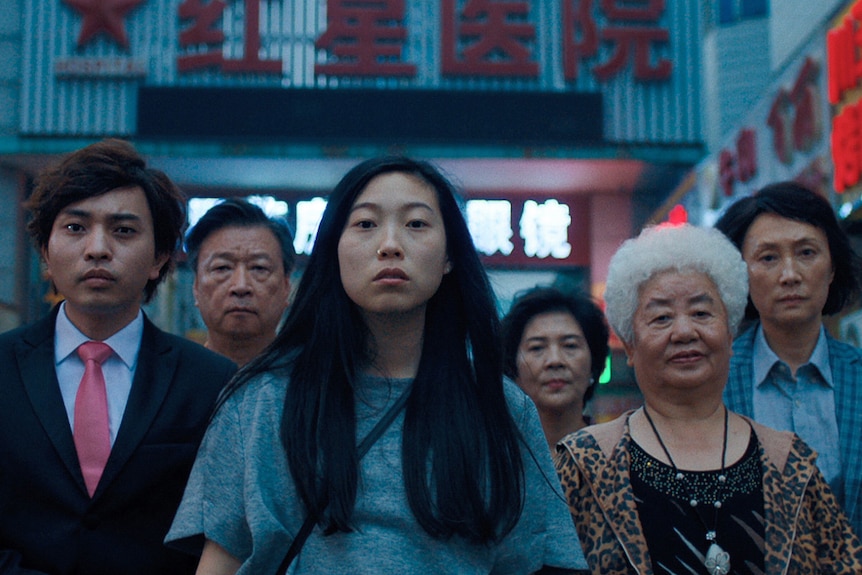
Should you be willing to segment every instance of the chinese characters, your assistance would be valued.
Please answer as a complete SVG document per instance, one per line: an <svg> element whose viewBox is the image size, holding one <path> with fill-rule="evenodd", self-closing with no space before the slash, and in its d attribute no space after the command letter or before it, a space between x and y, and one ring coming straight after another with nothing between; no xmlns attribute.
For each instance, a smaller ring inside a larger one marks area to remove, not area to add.
<svg viewBox="0 0 862 575"><path fill-rule="evenodd" d="M498 252L504 255L510 255L515 247L511 241L513 234L511 223L512 214L511 203L507 200L486 200L476 199L467 202L466 214L469 230L478 251L486 255L492 255Z"/></svg>
<svg viewBox="0 0 862 575"><path fill-rule="evenodd" d="M432 65L422 59L433 57L441 77L499 77L538 78L548 63L541 62L539 9L535 3L524 0L439 0L431 5L436 14L417 16L418 7L404 0L325 0L326 25L313 40L315 76L417 78L419 67ZM571 82L586 70L599 82L609 82L630 66L636 81L666 81L672 76L673 64L666 56L670 33L663 20L666 0L643 0L636 5L628 0L554 0L562 17L555 37L561 38L561 48L547 52L560 59L553 68L561 70L564 81ZM177 70L185 74L214 67L226 73L247 72L282 76L287 62L281 59L281 45L286 39L275 33L266 34L266 16L262 17L261 0L181 0L177 13L181 26ZM437 56L410 48L411 34L424 34L428 22L421 19L434 17L435 25L430 28L441 35L433 45ZM225 29L229 11L234 20L242 17L242 49L231 46L239 56L229 53Z"/></svg>
<svg viewBox="0 0 862 575"><path fill-rule="evenodd" d="M310 255L312 251L318 228L327 204L326 200L320 197L316 197L309 200L297 202L296 209L296 229L294 237L294 248L297 254L302 255Z"/></svg>
<svg viewBox="0 0 862 575"><path fill-rule="evenodd" d="M402 61L402 47L408 31L403 25L405 8L403 0L391 0L384 2L376 0L329 0L327 17L328 27L315 43L315 47L325 50L335 58L334 62L316 64L314 71L318 74L364 76L415 76L416 66Z"/></svg>
<svg viewBox="0 0 862 575"><path fill-rule="evenodd" d="M756 132L752 129L746 128L739 131L737 136L735 153L725 148L719 153L719 176L721 187L725 196L733 196L735 181L748 182L757 174L757 159Z"/></svg>
<svg viewBox="0 0 862 575"><path fill-rule="evenodd" d="M524 253L530 257L564 259L568 257L572 250L572 246L568 241L568 231L571 220L569 207L552 198L541 204L531 200L525 202L522 216L520 220L520 234L524 241Z"/></svg>
<svg viewBox="0 0 862 575"><path fill-rule="evenodd" d="M862 2L857 1L851 8L848 14L839 25L828 33L827 40L828 75L828 94L830 103L837 106L843 102L850 92L856 89L862 76L862 61L859 56L859 51L862 46ZM834 168L834 177L833 184L836 192L841 193L858 184L862 178L862 103L857 95L850 97L848 102L838 109L832 121L831 145Z"/></svg>
<svg viewBox="0 0 862 575"><path fill-rule="evenodd" d="M443 74L454 76L462 75L477 76L515 76L538 77L538 64L535 60L531 46L535 42L536 30L526 19L530 9L529 3L518 1L469 0L460 13L455 10L455 0L443 0Z"/></svg>
<svg viewBox="0 0 862 575"><path fill-rule="evenodd" d="M178 58L178 72L187 72L206 67L217 66L225 72L253 72L282 74L282 63L280 59L265 59L261 57L260 16L260 0L244 0L244 35L243 56L238 59L227 58L222 47L225 37L224 32L217 28L227 6L222 0L211 0L207 2L200 0L183 0L178 9L178 15L181 21L191 24L180 33L179 41L181 47L191 49L189 53Z"/></svg>
<svg viewBox="0 0 862 575"><path fill-rule="evenodd" d="M527 200L522 203L518 225L520 241L518 246L512 240L514 236L513 223L513 201L509 199L469 199L466 204L466 218L469 231L478 252L485 257L502 256L511 256L524 261L568 263L567 259L572 255L571 233L572 217L570 206L556 199L548 199L543 201ZM296 202L296 219L294 247L298 255L311 255L318 227L327 203L322 196Z"/></svg>
<svg viewBox="0 0 862 575"><path fill-rule="evenodd" d="M598 26L593 8L593 0L563 0L564 52L564 73L566 80L575 80L579 74L579 62L597 57L602 41L613 46L612 55L604 62L596 64L590 69L599 81L608 81L621 72L630 60L634 60L634 78L643 81L668 80L674 67L669 59L661 58L654 62L652 50L654 46L669 43L669 31L659 25L661 16L665 10L665 0L648 0L637 7L618 0L601 0L601 9L611 24L602 29Z"/></svg>
<svg viewBox="0 0 862 575"><path fill-rule="evenodd" d="M828 95L830 104L835 105L842 100L847 91L854 89L862 77L862 60L859 55L862 44L862 2L858 1L853 4L848 14L838 26L828 32L827 37L828 79Z"/></svg>
<svg viewBox="0 0 862 575"><path fill-rule="evenodd" d="M794 151L804 152L810 150L815 141L819 140L822 135L822 124L820 120L820 102L817 84L817 78L819 74L819 66L813 59L807 58L790 92L782 88L772 105L767 122L773 133L773 147L777 156L782 163L788 164L792 163Z"/></svg>

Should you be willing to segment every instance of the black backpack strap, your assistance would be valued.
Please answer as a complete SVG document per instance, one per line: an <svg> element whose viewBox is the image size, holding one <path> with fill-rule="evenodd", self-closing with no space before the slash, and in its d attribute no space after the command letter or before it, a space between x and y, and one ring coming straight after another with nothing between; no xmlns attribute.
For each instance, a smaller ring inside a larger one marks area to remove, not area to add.
<svg viewBox="0 0 862 575"><path fill-rule="evenodd" d="M369 450L389 427L405 405L412 387L412 383L402 393L395 403L390 407L373 428L363 439L357 447L358 457L360 461ZM309 513L291 544L276 573L278 575L285 575L289 567L298 554L313 530L315 524L319 518L319 514Z"/></svg>

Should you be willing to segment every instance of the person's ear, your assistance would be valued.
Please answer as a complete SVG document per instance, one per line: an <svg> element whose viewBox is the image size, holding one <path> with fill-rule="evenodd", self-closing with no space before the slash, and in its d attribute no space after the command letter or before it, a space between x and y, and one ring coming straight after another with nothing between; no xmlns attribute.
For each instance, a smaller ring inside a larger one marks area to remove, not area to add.
<svg viewBox="0 0 862 575"><path fill-rule="evenodd" d="M51 272L47 246L40 248L41 259L43 264L43 268L46 279L51 279Z"/></svg>
<svg viewBox="0 0 862 575"><path fill-rule="evenodd" d="M634 350L632 344L627 342L623 341L623 345L626 355L626 363L629 367L633 367L633 356Z"/></svg>
<svg viewBox="0 0 862 575"><path fill-rule="evenodd" d="M199 287L198 278L197 274L195 274L194 279L192 286L193 301L195 307L199 307L198 295L199 291Z"/></svg>
<svg viewBox="0 0 862 575"><path fill-rule="evenodd" d="M40 249L41 258L42 262L41 269L42 267L42 274L45 280L49 281L52 292L54 295L58 295L59 293L55 283L54 283L50 264L48 258L48 253L47 246Z"/></svg>
<svg viewBox="0 0 862 575"><path fill-rule="evenodd" d="M163 266L167 263L171 256L168 252L164 254L158 254L155 256L153 264L150 269L149 278L151 280L157 280L159 277Z"/></svg>

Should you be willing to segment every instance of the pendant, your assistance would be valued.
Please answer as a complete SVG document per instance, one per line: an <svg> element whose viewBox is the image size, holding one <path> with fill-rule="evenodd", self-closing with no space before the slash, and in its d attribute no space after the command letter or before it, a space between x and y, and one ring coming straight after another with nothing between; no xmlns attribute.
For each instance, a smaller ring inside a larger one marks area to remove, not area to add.
<svg viewBox="0 0 862 575"><path fill-rule="evenodd" d="M725 552L718 544L713 542L709 548L704 562L707 569L711 575L727 575L730 571L730 558L729 553Z"/></svg>

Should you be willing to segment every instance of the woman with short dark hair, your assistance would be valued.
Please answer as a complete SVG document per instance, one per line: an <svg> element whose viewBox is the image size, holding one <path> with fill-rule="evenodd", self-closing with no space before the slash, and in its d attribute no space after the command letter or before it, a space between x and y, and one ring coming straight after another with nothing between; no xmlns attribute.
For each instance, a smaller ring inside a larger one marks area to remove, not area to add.
<svg viewBox="0 0 862 575"><path fill-rule="evenodd" d="M593 395L606 363L609 351L607 325L602 311L589 297L581 293L565 293L553 287L536 287L517 295L509 311L503 319L504 370L506 375L514 380L536 404L548 443L552 450L557 441L588 424L588 419L584 414L584 408Z"/></svg>
<svg viewBox="0 0 862 575"><path fill-rule="evenodd" d="M833 337L824 324L824 316L839 314L857 302L860 294L860 261L827 198L794 181L775 182L731 204L715 224L739 249L748 267L749 293L746 317L750 321L734 341L728 381L724 394L728 407L769 427L796 432L818 455L817 464L857 531L862 533L862 409L862 349Z"/></svg>

